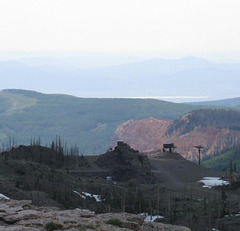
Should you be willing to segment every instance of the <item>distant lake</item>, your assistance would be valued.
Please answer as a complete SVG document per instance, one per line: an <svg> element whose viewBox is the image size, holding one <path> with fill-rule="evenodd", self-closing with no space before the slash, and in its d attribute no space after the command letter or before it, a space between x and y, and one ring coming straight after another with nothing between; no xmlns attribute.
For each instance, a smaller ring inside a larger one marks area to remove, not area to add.
<svg viewBox="0 0 240 231"><path fill-rule="evenodd" d="M167 101L178 103L189 102L198 102L205 101L218 100L215 98L211 98L207 96L144 96L142 97L124 97L127 98L146 99L157 99Z"/></svg>

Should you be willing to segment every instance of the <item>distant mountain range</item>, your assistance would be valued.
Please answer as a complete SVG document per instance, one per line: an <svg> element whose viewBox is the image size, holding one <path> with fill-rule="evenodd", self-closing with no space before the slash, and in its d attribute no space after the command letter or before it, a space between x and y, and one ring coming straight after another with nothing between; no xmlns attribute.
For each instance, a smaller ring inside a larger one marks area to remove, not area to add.
<svg viewBox="0 0 240 231"><path fill-rule="evenodd" d="M42 92L51 93L65 93L78 96L87 97L138 97L173 96L194 96L207 97L208 99L219 98L231 98L239 95L240 75L240 64L235 64L223 63L219 64L211 62L207 60L193 57L187 57L180 59L154 59L110 66L99 65L97 68L90 67L84 68L84 65L78 64L69 64L67 59L64 66L64 60L51 60L48 65L47 60L36 59L32 58L15 61L5 61L0 62L0 67L1 89L7 89L11 88L35 90Z"/></svg>

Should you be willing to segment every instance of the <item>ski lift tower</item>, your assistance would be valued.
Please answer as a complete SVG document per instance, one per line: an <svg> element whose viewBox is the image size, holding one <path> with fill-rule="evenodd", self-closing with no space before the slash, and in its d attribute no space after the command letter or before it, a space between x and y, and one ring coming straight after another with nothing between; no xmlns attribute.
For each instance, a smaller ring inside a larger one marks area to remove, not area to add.
<svg viewBox="0 0 240 231"><path fill-rule="evenodd" d="M203 149L203 146L199 145L197 146L193 146L198 149L199 157L199 165L200 167L200 162L201 156L200 158L201 149Z"/></svg>

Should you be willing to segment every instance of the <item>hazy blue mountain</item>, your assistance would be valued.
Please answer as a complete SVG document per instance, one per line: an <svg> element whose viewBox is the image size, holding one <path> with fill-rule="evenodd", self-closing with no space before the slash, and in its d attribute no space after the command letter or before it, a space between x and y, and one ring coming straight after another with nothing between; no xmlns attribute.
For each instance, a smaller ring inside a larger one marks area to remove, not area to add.
<svg viewBox="0 0 240 231"><path fill-rule="evenodd" d="M240 108L240 97L235 97L237 98L227 99L211 101L198 102L194 102L190 104L199 105L212 106L216 106L233 107Z"/></svg>
<svg viewBox="0 0 240 231"><path fill-rule="evenodd" d="M34 90L49 93L63 93L86 97L135 97L168 96L205 96L210 98L226 98L239 95L238 87L240 84L240 64L217 64L203 59L191 57L186 58L171 60L161 59L157 59L99 68L80 68L80 66L67 64L67 59L65 66L62 60L57 66L50 62L52 65L36 65L37 60L25 61L0 62L0 67L1 89L12 88L18 88Z"/></svg>
<svg viewBox="0 0 240 231"><path fill-rule="evenodd" d="M125 55L108 54L100 53L93 53L87 52L83 53L69 52L63 52L65 53L58 52L60 53L40 54L32 54L28 57L22 58L17 58L21 63L32 66L40 67L44 66L65 67L72 68L74 67L86 69L87 68L98 68L129 63L138 62L145 59L144 58L127 56ZM24 57L24 54L20 55Z"/></svg>

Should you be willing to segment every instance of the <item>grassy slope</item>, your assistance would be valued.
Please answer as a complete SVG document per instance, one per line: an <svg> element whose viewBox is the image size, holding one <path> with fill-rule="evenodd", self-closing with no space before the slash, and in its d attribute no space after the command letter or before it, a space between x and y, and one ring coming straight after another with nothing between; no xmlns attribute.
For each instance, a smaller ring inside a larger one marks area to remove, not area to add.
<svg viewBox="0 0 240 231"><path fill-rule="evenodd" d="M111 143L112 136L117 126L127 120L132 119L136 120L146 118L151 116L164 119L174 119L190 111L199 107L190 105L176 104L163 101L148 99L100 99L80 98L64 95L41 94L36 92L19 90L7 90L0 92L0 143L7 143L9 135L13 135L18 144L29 144L31 137L41 137L42 144L50 143L58 135L70 145L78 144L81 153L88 154L99 153L104 152Z"/></svg>
<svg viewBox="0 0 240 231"><path fill-rule="evenodd" d="M9 114L14 114L16 111L16 113L28 107L29 107L33 106L36 102L36 99L24 96L25 95L19 94L12 94L11 92L7 92L7 91L3 93L2 91L0 94L0 106L1 108L0 113Z"/></svg>

